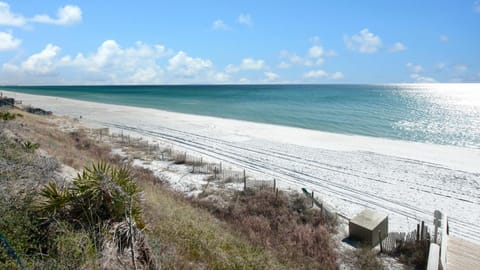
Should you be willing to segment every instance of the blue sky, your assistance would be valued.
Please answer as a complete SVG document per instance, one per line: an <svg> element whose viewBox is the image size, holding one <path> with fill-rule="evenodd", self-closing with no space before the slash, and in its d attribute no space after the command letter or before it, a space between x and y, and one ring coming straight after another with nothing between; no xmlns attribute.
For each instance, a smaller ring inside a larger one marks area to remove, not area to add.
<svg viewBox="0 0 480 270"><path fill-rule="evenodd" d="M82 1L78 2L52 1L0 1L0 84L146 84L181 83L387 83L436 82L480 82L480 1L453 0L449 1L185 1Z"/></svg>

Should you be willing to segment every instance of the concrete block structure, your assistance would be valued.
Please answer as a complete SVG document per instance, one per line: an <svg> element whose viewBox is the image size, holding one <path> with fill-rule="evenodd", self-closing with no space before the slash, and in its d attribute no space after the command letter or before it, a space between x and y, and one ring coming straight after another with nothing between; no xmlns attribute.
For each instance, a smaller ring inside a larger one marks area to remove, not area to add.
<svg viewBox="0 0 480 270"><path fill-rule="evenodd" d="M388 216L375 211L370 209L365 209L352 219L350 220L349 225L349 230L350 238L358 240L367 246L371 247L375 247L379 242L387 237L388 233Z"/></svg>

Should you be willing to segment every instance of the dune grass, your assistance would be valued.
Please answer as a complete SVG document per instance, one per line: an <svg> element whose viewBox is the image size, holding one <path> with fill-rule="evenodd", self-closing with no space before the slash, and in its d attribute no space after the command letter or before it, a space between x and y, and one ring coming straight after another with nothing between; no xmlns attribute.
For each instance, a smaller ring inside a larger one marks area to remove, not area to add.
<svg viewBox="0 0 480 270"><path fill-rule="evenodd" d="M71 119L63 119L59 117L55 118L35 115L27 113L23 113L24 117L20 119L18 117L16 123L9 123L8 127L20 138L25 141L38 146L45 151L49 155L54 157L61 162L78 170L89 164L95 160L106 160L110 158L110 154L111 148L105 144L97 143L89 137L86 131L77 123ZM61 120L69 125L73 129L70 131L62 130L54 120L59 121ZM14 109L13 112L21 112Z"/></svg>
<svg viewBox="0 0 480 270"><path fill-rule="evenodd" d="M172 191L149 170L130 166L136 182L143 192L143 219L146 225L145 234L149 248L162 269L334 269L336 257L330 235L331 231L318 220L318 213L292 208L288 198L283 194L277 199L270 193L239 194L231 200L228 208L221 209L214 205L206 206ZM119 158L111 156L111 146L97 142L73 120L25 114L23 118L9 124L8 128L19 138L20 142L30 142L39 146L41 150L65 164L77 169L90 165L94 161L102 160L118 166L121 162ZM55 265L62 266L70 263L74 269L94 269L101 265L102 249L88 241L87 233L63 228L66 232L59 235L49 243L54 245L53 254L32 260L30 265ZM7 147L16 147L28 155L35 155L19 143ZM20 158L16 150L8 152L15 164ZM27 213L21 209L17 214L26 217ZM74 129L64 129L69 125ZM61 128L58 123L64 121ZM23 231L28 235L28 228ZM14 217L16 212L10 211Z"/></svg>
<svg viewBox="0 0 480 270"><path fill-rule="evenodd" d="M176 195L157 184L143 182L141 185L144 191L145 201L145 213L147 221L150 225L148 234L152 243L152 249L155 245L155 241L159 241L160 246L155 248L163 267L167 269L288 269L283 266L270 254L261 248L253 245L231 230L229 226L210 215L207 211L193 207L190 203L178 195Z"/></svg>
<svg viewBox="0 0 480 270"><path fill-rule="evenodd" d="M227 222L252 243L266 249L283 263L293 265L295 269L337 269L335 246L332 236L335 227L334 223L321 213L319 209L307 208L307 203L304 196L299 194L289 196L283 192L276 194L269 190L258 190L248 189L244 191L238 191L230 201L228 207L223 207L206 200L192 200L197 204L207 209L218 218Z"/></svg>

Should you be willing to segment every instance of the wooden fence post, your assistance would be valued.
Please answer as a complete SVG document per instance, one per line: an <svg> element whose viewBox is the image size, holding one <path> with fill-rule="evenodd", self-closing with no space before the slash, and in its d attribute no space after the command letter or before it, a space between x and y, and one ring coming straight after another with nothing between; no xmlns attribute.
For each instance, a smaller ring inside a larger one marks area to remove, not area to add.
<svg viewBox="0 0 480 270"><path fill-rule="evenodd" d="M383 253L383 248L381 234L381 230L379 230L378 233L379 240L380 246L380 252Z"/></svg>
<svg viewBox="0 0 480 270"><path fill-rule="evenodd" d="M420 239L420 224L417 224L417 225L416 240L419 241Z"/></svg>
<svg viewBox="0 0 480 270"><path fill-rule="evenodd" d="M222 166L222 162L220 162L220 172L218 173L222 173L222 178L225 179L224 171Z"/></svg>
<svg viewBox="0 0 480 270"><path fill-rule="evenodd" d="M320 205L321 211L321 215L323 221L324 217L323 204L323 201Z"/></svg>
<svg viewBox="0 0 480 270"><path fill-rule="evenodd" d="M311 196L311 205L312 203L311 207L315 206L314 205L314 192L312 189Z"/></svg>
<svg viewBox="0 0 480 270"><path fill-rule="evenodd" d="M275 193L276 187L276 180L274 177L273 186L273 190Z"/></svg>
<svg viewBox="0 0 480 270"><path fill-rule="evenodd" d="M424 220L423 222L422 220L421 225L420 240L423 241L425 236L424 233Z"/></svg>
<svg viewBox="0 0 480 270"><path fill-rule="evenodd" d="M244 191L246 191L246 173L244 168L243 172L243 176L244 186Z"/></svg>

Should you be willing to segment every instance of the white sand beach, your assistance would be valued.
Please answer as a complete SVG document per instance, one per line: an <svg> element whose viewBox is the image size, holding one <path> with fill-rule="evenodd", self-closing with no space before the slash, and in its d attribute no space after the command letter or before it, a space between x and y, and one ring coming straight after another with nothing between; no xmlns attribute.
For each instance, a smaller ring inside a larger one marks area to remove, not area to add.
<svg viewBox="0 0 480 270"><path fill-rule="evenodd" d="M54 97L40 96L2 91L6 95L60 115L75 117L88 124L104 126L145 137L150 140L168 144L200 156L225 162L246 169L249 173L265 177L276 178L282 187L298 190L303 187L315 191L316 195L338 212L350 218L367 206L389 215L390 231L408 231L414 229L418 221L423 220L432 225L433 211L437 209L448 213L450 220L450 233L454 235L480 242L480 192L480 150L448 146L330 133L304 129L185 114L152 109L95 103Z"/></svg>

